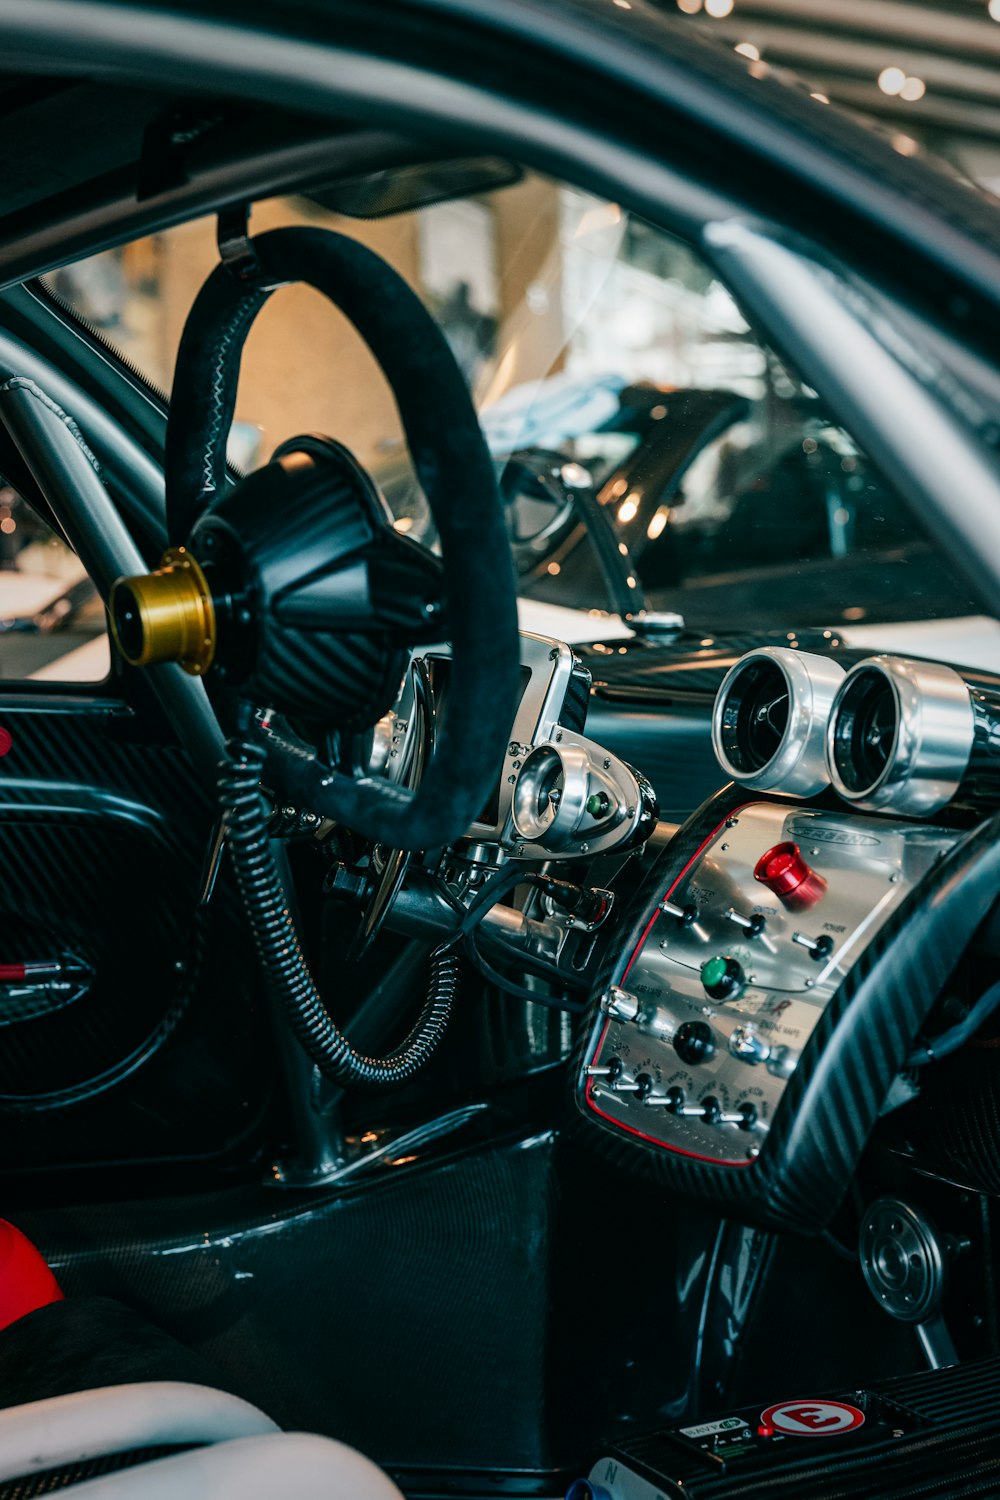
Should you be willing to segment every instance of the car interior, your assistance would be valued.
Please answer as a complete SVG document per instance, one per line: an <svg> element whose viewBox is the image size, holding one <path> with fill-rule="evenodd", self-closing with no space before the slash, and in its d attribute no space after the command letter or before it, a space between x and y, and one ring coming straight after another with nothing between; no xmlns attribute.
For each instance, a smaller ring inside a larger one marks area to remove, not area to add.
<svg viewBox="0 0 1000 1500"><path fill-rule="evenodd" d="M739 240L711 242L528 160L240 97L11 67L0 84L0 773L0 1131L0 1500L66 1491L99 1500L232 1496L654 1500L658 1497L990 1495L1000 1451L997 1213L1000 1130L1000 632L990 599L908 483L928 444L979 454L996 392L970 354L965 409L887 339L918 429L879 447L867 395L840 403L739 277ZM863 278L821 265L829 295L867 337Z"/></svg>

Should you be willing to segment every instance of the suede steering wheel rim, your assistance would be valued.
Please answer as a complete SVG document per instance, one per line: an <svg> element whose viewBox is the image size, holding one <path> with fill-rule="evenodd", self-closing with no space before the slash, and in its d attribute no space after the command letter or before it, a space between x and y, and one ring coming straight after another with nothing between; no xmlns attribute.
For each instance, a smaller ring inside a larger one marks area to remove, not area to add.
<svg viewBox="0 0 1000 1500"><path fill-rule="evenodd" d="M376 359L392 390L415 469L431 510L441 545L444 595L453 662L446 719L419 786L407 788L325 767L306 747L270 735L268 773L284 790L374 841L399 849L441 848L463 835L475 820L499 771L516 708L519 661L515 578L495 472L466 383L440 328L408 284L372 251L345 236L323 229L296 227L270 231L246 243L252 253L236 269L221 263L203 285L185 325L176 366L166 441L167 530L172 545L185 545L196 522L215 496L227 489L226 444L234 413L242 352L253 320L276 288L301 281L321 292L348 317Z"/></svg>

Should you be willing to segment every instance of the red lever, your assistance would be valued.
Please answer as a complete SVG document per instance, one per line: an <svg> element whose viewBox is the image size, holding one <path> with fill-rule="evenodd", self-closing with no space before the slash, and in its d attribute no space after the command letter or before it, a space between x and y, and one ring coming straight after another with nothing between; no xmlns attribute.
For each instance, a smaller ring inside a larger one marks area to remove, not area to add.
<svg viewBox="0 0 1000 1500"><path fill-rule="evenodd" d="M790 909L799 910L812 906L821 899L827 888L824 878L810 868L802 856L798 845L792 842L784 842L769 849L758 862L754 871L754 878L766 886Z"/></svg>

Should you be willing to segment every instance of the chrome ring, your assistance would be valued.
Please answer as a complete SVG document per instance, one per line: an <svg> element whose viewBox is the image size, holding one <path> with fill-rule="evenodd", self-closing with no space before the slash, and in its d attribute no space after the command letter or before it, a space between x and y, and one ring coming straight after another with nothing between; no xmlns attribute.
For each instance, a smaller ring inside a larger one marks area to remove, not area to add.
<svg viewBox="0 0 1000 1500"><path fill-rule="evenodd" d="M882 655L858 663L844 679L833 708L827 732L826 753L830 779L839 796L856 807L919 816L927 815L944 806L958 791L968 765L974 738L975 722L969 687L954 669L938 663ZM874 779L862 780L857 767L856 729L848 716L861 709L860 695L870 679L881 676L891 690L895 723L883 766Z"/></svg>
<svg viewBox="0 0 1000 1500"><path fill-rule="evenodd" d="M525 842L543 845L547 849L558 850L569 844L585 812L590 783L588 756L580 747L547 743L537 747L525 758L513 793L512 812L515 831ZM546 782L561 774L562 786L556 799L546 790Z"/></svg>
<svg viewBox="0 0 1000 1500"><path fill-rule="evenodd" d="M715 699L712 729L713 748L723 770L737 783L749 788L803 797L814 796L830 783L825 754L826 727L833 703L846 674L843 666L827 657L786 648L766 648L751 651L739 659L725 676ZM727 715L732 713L732 690L743 675L765 662L781 673L788 693L788 715L777 749L762 766L741 766L733 753L735 725L727 724Z"/></svg>

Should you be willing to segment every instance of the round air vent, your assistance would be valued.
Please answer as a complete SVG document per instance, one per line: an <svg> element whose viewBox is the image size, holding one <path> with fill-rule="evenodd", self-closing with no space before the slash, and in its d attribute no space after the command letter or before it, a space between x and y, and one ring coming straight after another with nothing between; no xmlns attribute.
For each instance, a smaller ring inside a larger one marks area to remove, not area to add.
<svg viewBox="0 0 1000 1500"><path fill-rule="evenodd" d="M880 668L862 665L850 674L839 696L830 729L831 761L831 779L844 796L864 797L879 783L893 755L898 727L897 699L891 681Z"/></svg>
<svg viewBox="0 0 1000 1500"><path fill-rule="evenodd" d="M968 685L951 668L935 663L880 655L858 664L847 674L833 706L827 736L827 756L830 779L840 795L860 808L887 810L910 815L926 815L945 805L957 792L969 761L974 735L974 718Z"/></svg>
<svg viewBox="0 0 1000 1500"><path fill-rule="evenodd" d="M813 795L830 783L823 752L827 720L835 696L844 676L844 669L831 659L786 648L763 648L746 654L730 669L717 694L713 718L713 746L722 768L732 779L748 787L803 797Z"/></svg>

